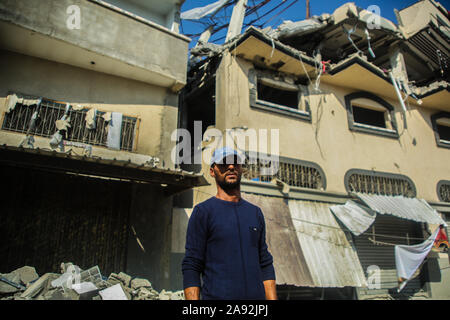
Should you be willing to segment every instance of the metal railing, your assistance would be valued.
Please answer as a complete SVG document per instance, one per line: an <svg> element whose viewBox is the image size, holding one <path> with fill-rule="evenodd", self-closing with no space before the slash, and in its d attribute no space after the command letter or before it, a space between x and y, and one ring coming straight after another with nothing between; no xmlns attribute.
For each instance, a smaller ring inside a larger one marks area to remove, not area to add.
<svg viewBox="0 0 450 320"><path fill-rule="evenodd" d="M50 138L57 131L56 122L64 116L66 105L61 103L43 99L40 105L25 106L18 103L12 111L6 113L2 125L2 129L15 132L45 137ZM104 118L105 112L98 111L95 120L95 129L91 129L86 126L86 115L88 110L72 110L69 113L67 119L71 126L64 132L64 139L70 141L83 143L98 146L107 147L108 123ZM121 141L120 149L126 151L133 151L134 139L136 135L136 130L137 118L127 116L123 116L122 122ZM39 109L39 116L36 122L36 126L28 132L28 126L34 112Z"/></svg>

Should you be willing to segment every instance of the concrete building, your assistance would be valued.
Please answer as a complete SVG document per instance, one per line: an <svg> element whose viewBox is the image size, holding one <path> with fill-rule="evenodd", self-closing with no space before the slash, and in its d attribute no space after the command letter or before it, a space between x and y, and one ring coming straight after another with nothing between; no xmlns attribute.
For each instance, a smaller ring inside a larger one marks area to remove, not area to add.
<svg viewBox="0 0 450 320"><path fill-rule="evenodd" d="M172 250L172 224L173 196L179 192L206 183L202 175L176 169L170 157L174 144L170 137L178 122L178 92L186 83L188 44L191 40L178 32L181 0L124 1L120 0L41 0L17 0L0 2L0 112L2 120L0 134L0 166L3 195L0 232L0 268L3 273L24 265L34 265L39 273L59 271L59 263L72 261L84 269L98 264L104 275L120 271L149 279L157 290L175 288L180 281L179 258Z"/></svg>
<svg viewBox="0 0 450 320"><path fill-rule="evenodd" d="M223 45L201 43L191 51L193 67L188 71L188 82L181 95L180 125L195 135L194 121L202 121L203 142L193 145L192 155L201 151L207 161L211 151L231 135L235 137L231 144L259 161L246 163L242 187L243 197L261 206L266 218L269 249L274 257L278 289L281 298L294 299L306 298L365 299L386 298L405 299L450 299L449 253L441 251L430 254L420 271L399 294L396 289L398 285L394 252L394 245L409 245L423 242L441 222L450 220L450 177L449 36L450 25L448 13L442 5L432 0L424 0L397 12L398 25L349 3L338 8L335 12L296 22L285 22L275 30L250 27ZM412 217L413 207L401 217L399 207L388 215L377 212L375 221L359 236L349 231L354 219L346 225L331 212L330 207L347 203L351 199L364 206L363 198L372 199L374 195L383 195L387 198L379 203L385 204L395 197L395 205L408 203L416 198L426 200L427 208L422 210L423 218ZM185 211L216 193L207 163L192 165L186 160L182 168L203 173L211 185L183 192ZM263 153L258 144L248 143L261 130L268 130L267 150ZM271 175L261 174L263 168L277 165L278 173ZM178 247L183 248L183 233L177 239ZM181 230L186 227L187 219L179 220ZM270 136L271 130L278 130L279 138ZM273 149L278 140L279 149Z"/></svg>

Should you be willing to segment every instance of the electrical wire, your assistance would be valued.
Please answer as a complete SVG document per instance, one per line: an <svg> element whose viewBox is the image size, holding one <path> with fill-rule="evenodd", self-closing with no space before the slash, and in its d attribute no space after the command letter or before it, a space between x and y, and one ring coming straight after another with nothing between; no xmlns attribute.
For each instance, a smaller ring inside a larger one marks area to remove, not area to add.
<svg viewBox="0 0 450 320"><path fill-rule="evenodd" d="M270 19L261 25L261 27L262 27L271 21L285 11L297 2L298 2L298 0L294 0L292 3L278 13Z"/></svg>

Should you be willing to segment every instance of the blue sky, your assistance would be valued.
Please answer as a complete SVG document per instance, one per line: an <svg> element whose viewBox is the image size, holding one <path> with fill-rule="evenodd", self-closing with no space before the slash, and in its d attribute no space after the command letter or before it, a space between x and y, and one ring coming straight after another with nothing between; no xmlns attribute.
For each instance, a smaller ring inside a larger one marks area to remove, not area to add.
<svg viewBox="0 0 450 320"><path fill-rule="evenodd" d="M329 1L319 0L310 0L311 15L319 15L323 13L331 13L340 6L348 2L354 2L357 6L365 9L372 5L377 5L380 9L381 16L390 20L396 24L397 22L394 12L394 8L399 10L417 2L417 0L394 0L390 1L370 0L333 0ZM267 22L263 27L270 26L274 28L281 24L283 20L288 20L297 21L305 19L306 13L306 0L272 0L257 12L260 17L278 5L284 2L281 6L252 25ZM205 28L205 24L183 20L181 32L189 36L193 39L190 46L195 45L197 38L191 35L201 33ZM199 7L215 2L217 0L186 0L181 9L182 13L192 8ZM226 23L231 15L232 5L218 13L216 21L219 25ZM226 34L226 27L224 29L211 37L210 41L220 44L224 42L224 38ZM246 17L244 24L257 18L256 13ZM261 0L248 0L248 5L252 6L263 1ZM450 0L440 0L439 2L448 9ZM208 23L208 19L206 18L201 21Z"/></svg>

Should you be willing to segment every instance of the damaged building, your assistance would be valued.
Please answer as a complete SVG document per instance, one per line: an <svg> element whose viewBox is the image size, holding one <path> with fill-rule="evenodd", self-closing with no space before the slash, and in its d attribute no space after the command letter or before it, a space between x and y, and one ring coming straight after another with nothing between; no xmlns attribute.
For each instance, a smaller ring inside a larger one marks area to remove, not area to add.
<svg viewBox="0 0 450 320"><path fill-rule="evenodd" d="M172 248L172 231L173 199L176 194L193 187L207 184L201 174L179 170L171 160L171 152L174 145L170 135L178 126L178 92L186 84L187 56L190 39L179 33L181 0L142 1L102 0L41 1L27 0L0 1L0 62L1 66L0 95L1 128L0 133L0 162L2 198L0 233L0 272L5 274L24 266L33 266L39 275L60 272L60 263L71 261L84 270L98 265L104 275L122 272L150 280L156 291L180 289L180 258Z"/></svg>
<svg viewBox="0 0 450 320"><path fill-rule="evenodd" d="M446 227L450 220L450 125L449 88L450 24L448 12L440 3L432 0L423 0L395 12L397 24L358 7L353 3L347 3L331 13L296 22L286 21L275 29L250 27L233 35L222 45L207 42L207 35L192 49L187 83L180 95L179 121L181 127L195 135L194 121L202 121L202 135L209 129L249 139L251 130L279 130L279 160L271 162L270 146L265 154L249 143L235 144L247 157L241 187L243 198L261 207L266 218L268 247L274 258L278 295L282 299L450 299L450 276L448 248L434 249L413 277L399 293L394 251L395 245L412 245L422 243L440 226ZM187 218L193 206L216 194L215 184L209 176L209 165L191 165L188 160L181 168L204 174L211 185L194 188L177 197L181 207L177 222L180 230L186 230ZM219 139L203 139L192 147L192 157L201 150L205 158L217 145ZM278 166L277 174L261 175L262 169L272 165ZM184 235L180 234L176 241L178 248L183 248Z"/></svg>

